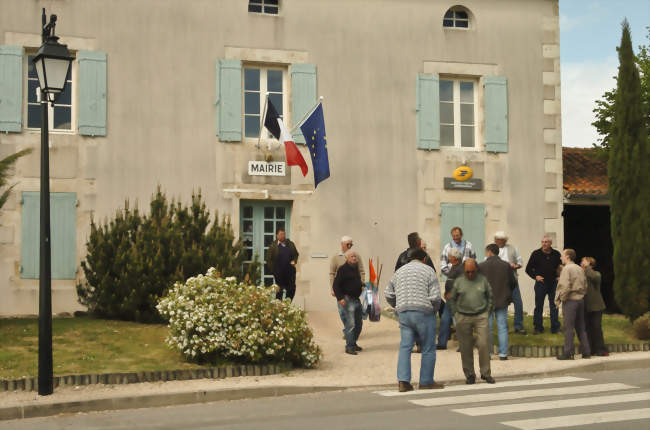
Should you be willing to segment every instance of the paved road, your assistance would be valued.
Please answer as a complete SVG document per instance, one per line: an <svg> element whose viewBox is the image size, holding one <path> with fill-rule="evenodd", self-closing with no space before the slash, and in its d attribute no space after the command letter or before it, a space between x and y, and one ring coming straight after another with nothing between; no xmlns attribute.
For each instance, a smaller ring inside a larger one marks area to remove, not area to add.
<svg viewBox="0 0 650 430"><path fill-rule="evenodd" d="M480 383L472 386L462 385L451 385L442 390L402 393L394 391L351 391L194 405L83 414L0 422L0 429L258 429L392 429L518 429L525 430L567 428L597 430L614 429L621 430L650 428L650 368L580 373L560 376L498 381L495 385Z"/></svg>

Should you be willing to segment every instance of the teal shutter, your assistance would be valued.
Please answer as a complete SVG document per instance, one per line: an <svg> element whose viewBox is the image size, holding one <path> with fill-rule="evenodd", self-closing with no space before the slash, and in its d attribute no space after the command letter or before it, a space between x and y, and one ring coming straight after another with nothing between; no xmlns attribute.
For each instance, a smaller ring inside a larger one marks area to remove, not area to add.
<svg viewBox="0 0 650 430"><path fill-rule="evenodd" d="M77 202L76 193L50 193L50 199L51 263L52 279L74 279L76 274L76 206ZM21 226L22 236L21 259L21 266L22 278L33 279L39 279L40 241L40 192L23 192L22 199L23 204Z"/></svg>
<svg viewBox="0 0 650 430"><path fill-rule="evenodd" d="M79 66L79 94L78 127L79 134L90 136L106 136L106 100L107 94L106 53L95 51L79 51L77 55Z"/></svg>
<svg viewBox="0 0 650 430"><path fill-rule="evenodd" d="M23 192L21 201L22 205L21 226L21 264L20 269L22 278L29 279L39 279L39 258L40 216L40 201L39 192Z"/></svg>
<svg viewBox="0 0 650 430"><path fill-rule="evenodd" d="M487 152L508 152L508 109L507 86L507 79L503 76L484 76L485 98L485 147Z"/></svg>
<svg viewBox="0 0 650 430"><path fill-rule="evenodd" d="M417 149L436 150L440 148L440 118L439 95L439 79L438 75L419 74L417 78L416 100L417 144Z"/></svg>
<svg viewBox="0 0 650 430"><path fill-rule="evenodd" d="M217 63L217 77L216 81L217 99L217 133L220 141L227 142L237 142L242 140L242 62L239 60L227 59L220 59Z"/></svg>
<svg viewBox="0 0 650 430"><path fill-rule="evenodd" d="M477 253L477 262L483 261L485 244L485 208L483 204L451 203L441 203L440 243L441 252L445 245L452 240L450 232L452 227L459 226L463 231L463 238L472 243L473 250Z"/></svg>
<svg viewBox="0 0 650 430"><path fill-rule="evenodd" d="M51 247L52 279L74 279L76 274L76 208L77 202L76 193L51 193L50 203L51 221Z"/></svg>
<svg viewBox="0 0 650 430"><path fill-rule="evenodd" d="M317 102L317 82L316 65L304 63L290 64L289 70L291 79L291 116L294 128L298 123L314 106ZM300 143L304 144L305 140L299 127L291 133L295 143Z"/></svg>
<svg viewBox="0 0 650 430"><path fill-rule="evenodd" d="M20 46L0 46L0 131L9 132L20 132L22 127L22 121L23 59L24 49Z"/></svg>

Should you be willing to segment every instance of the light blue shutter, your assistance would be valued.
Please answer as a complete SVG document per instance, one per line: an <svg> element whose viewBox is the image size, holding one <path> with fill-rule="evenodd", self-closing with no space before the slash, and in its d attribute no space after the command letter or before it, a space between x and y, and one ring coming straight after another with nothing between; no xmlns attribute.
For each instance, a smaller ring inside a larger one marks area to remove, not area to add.
<svg viewBox="0 0 650 430"><path fill-rule="evenodd" d="M242 63L240 60L228 59L221 59L217 61L217 76L216 80L217 100L217 135L220 141L229 142L236 142L242 140Z"/></svg>
<svg viewBox="0 0 650 430"><path fill-rule="evenodd" d="M416 100L417 144L418 149L434 150L440 148L440 120L439 87L439 75L419 74L417 78Z"/></svg>
<svg viewBox="0 0 650 430"><path fill-rule="evenodd" d="M106 89L107 85L106 64L106 53L95 51L79 51L77 57L79 64L79 95L78 126L79 134L90 136L106 136Z"/></svg>
<svg viewBox="0 0 650 430"><path fill-rule="evenodd" d="M473 249L476 253L478 262L483 261L485 244L485 208L483 204L451 203L441 203L440 243L441 251L447 243L451 242L451 228L458 226L463 230L463 238L472 243Z"/></svg>
<svg viewBox="0 0 650 430"><path fill-rule="evenodd" d="M22 121L23 59L24 49L20 46L0 46L0 131L9 132L21 132Z"/></svg>
<svg viewBox="0 0 650 430"><path fill-rule="evenodd" d="M507 79L503 76L484 76L485 98L485 146L487 152L508 152L508 109L507 86Z"/></svg>
<svg viewBox="0 0 650 430"><path fill-rule="evenodd" d="M51 247L52 279L74 279L76 272L76 206L77 202L76 193L51 193L50 198L51 226Z"/></svg>
<svg viewBox="0 0 650 430"><path fill-rule="evenodd" d="M52 279L74 279L76 274L76 206L77 202L76 193L50 193L50 201L51 261ZM40 241L40 192L23 192L22 199L23 205L21 223L22 238L21 253L21 278L39 279Z"/></svg>
<svg viewBox="0 0 650 430"><path fill-rule="evenodd" d="M39 241L40 233L40 201L39 192L23 192L21 201L22 205L21 226L21 264L20 269L22 278L31 279L39 279L39 251L40 245Z"/></svg>
<svg viewBox="0 0 650 430"><path fill-rule="evenodd" d="M304 63L290 64L289 70L291 79L291 92L292 96L291 103L291 115L293 126L297 126L299 122L317 102L317 84L316 65ZM300 129L298 128L291 133L295 143L300 143L304 144L305 140Z"/></svg>

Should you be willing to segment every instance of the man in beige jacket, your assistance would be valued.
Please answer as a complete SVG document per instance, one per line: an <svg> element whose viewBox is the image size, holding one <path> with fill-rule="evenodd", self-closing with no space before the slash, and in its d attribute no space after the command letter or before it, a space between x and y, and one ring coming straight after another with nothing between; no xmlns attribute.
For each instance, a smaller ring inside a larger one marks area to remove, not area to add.
<svg viewBox="0 0 650 430"><path fill-rule="evenodd" d="M566 249L562 252L561 259L564 265L560 274L555 299L555 304L559 307L561 304L563 313L564 345L564 353L558 356L558 360L566 360L573 359L574 345L574 328L579 338L583 358L590 358L590 347L586 333L584 309L584 297L587 290L587 282L583 269L575 263L576 257L576 252L572 249Z"/></svg>

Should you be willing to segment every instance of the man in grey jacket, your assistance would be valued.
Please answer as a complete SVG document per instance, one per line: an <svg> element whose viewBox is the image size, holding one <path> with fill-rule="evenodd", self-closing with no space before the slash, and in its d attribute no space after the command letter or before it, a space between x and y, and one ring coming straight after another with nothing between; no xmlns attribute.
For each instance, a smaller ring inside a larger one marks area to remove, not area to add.
<svg viewBox="0 0 650 430"><path fill-rule="evenodd" d="M493 318L497 320L497 324L499 347L499 356L501 360L507 360L508 348L508 334L507 311L509 305L512 299L512 292L514 288L515 282L513 271L510 264L499 258L499 247L494 243L489 245L485 248L486 254L486 260L479 264L479 270L487 279L492 290L494 311L489 317L489 333L492 333ZM493 336L489 336L490 353L492 353Z"/></svg>
<svg viewBox="0 0 650 430"><path fill-rule="evenodd" d="M436 319L435 315L440 305L441 297L440 288L435 271L425 263L427 256L426 252L421 249L415 249L411 255L411 261L397 270L388 284L384 292L384 296L389 304L394 307L398 315L401 334L397 368L398 390L402 392L414 390L411 384L411 352L417 335L422 342L419 389L431 389L444 388L442 384L434 382L434 371L436 356L435 334L436 330Z"/></svg>
<svg viewBox="0 0 650 430"><path fill-rule="evenodd" d="M580 340L583 358L590 358L590 347L586 332L584 310L584 299L587 289L587 281L583 269L575 263L576 257L576 252L572 249L565 249L562 253L561 258L564 265L561 272L556 292L555 301L556 306L562 306L564 335L564 353L558 356L558 360L566 360L573 359L574 351L574 328Z"/></svg>

